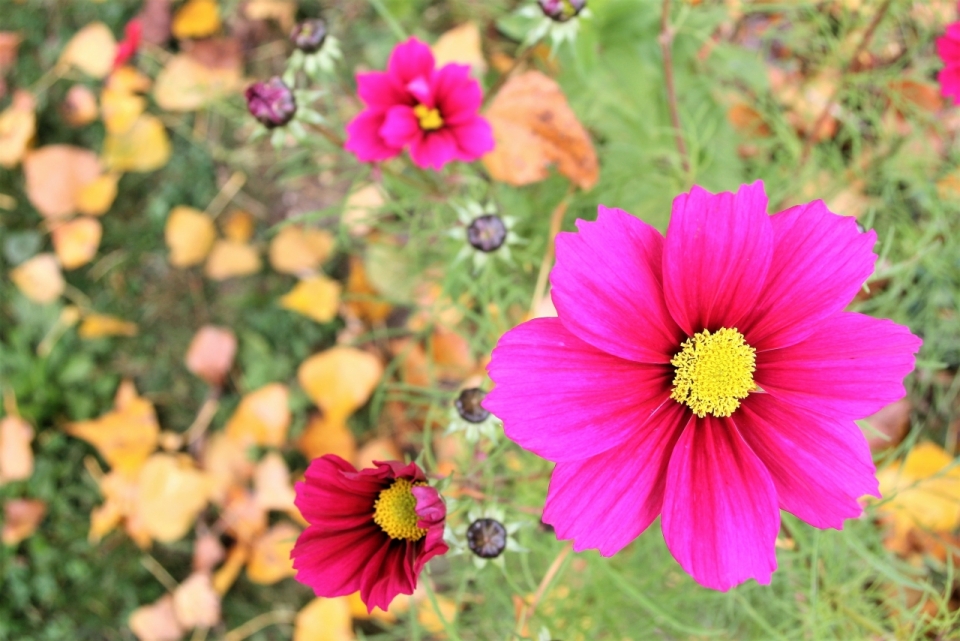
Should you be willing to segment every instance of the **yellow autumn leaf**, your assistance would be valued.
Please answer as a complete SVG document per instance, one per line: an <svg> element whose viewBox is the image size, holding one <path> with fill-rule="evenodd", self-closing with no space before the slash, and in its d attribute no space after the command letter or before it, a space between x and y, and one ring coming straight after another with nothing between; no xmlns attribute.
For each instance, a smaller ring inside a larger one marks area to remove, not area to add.
<svg viewBox="0 0 960 641"><path fill-rule="evenodd" d="M105 214L111 207L118 193L119 174L113 173L106 173L79 188L75 197L75 205L78 212L93 216L99 216Z"/></svg>
<svg viewBox="0 0 960 641"><path fill-rule="evenodd" d="M282 228L271 241L269 248L269 261L274 270L283 273L297 275L305 275L314 273L330 256L334 243L333 236L328 231L294 225L289 225Z"/></svg>
<svg viewBox="0 0 960 641"><path fill-rule="evenodd" d="M100 162L95 153L87 149L66 145L49 145L28 152L23 160L23 168L25 179L25 189L29 200L42 216L48 219L59 219L68 217L76 212L77 195L83 187L93 182L101 175Z"/></svg>
<svg viewBox="0 0 960 641"><path fill-rule="evenodd" d="M34 435L34 431L30 424L18 416L9 415L0 420L0 485L14 481L29 479L32 474L34 467L34 459L31 445Z"/></svg>
<svg viewBox="0 0 960 641"><path fill-rule="evenodd" d="M356 440L353 434L344 422L332 422L324 415L314 415L308 422L306 427L297 442L297 448L309 459L317 458L326 454L335 454L348 461L354 462L356 454Z"/></svg>
<svg viewBox="0 0 960 641"><path fill-rule="evenodd" d="M275 20L283 31L288 32L293 28L298 4L293 0L248 0L244 7L245 16L252 20L265 20L270 19Z"/></svg>
<svg viewBox="0 0 960 641"><path fill-rule="evenodd" d="M960 465L942 448L934 443L922 442L913 448L902 463L894 463L877 473L881 493L885 499L876 509L892 518L896 535L905 534L909 529L916 527L942 532L948 532L960 526Z"/></svg>
<svg viewBox="0 0 960 641"><path fill-rule="evenodd" d="M187 54L181 53L173 56L157 76L153 90L154 97L158 105L166 111L193 111L230 93L239 91L243 86L242 61L238 58L235 63L213 67L208 66Z"/></svg>
<svg viewBox="0 0 960 641"><path fill-rule="evenodd" d="M65 287L65 281L55 254L43 253L33 257L11 270L10 275L11 280L26 297L35 302L45 304L55 301L62 295Z"/></svg>
<svg viewBox="0 0 960 641"><path fill-rule="evenodd" d="M46 503L40 500L10 499L4 503L3 508L4 517L2 531L0 531L0 541L9 546L16 545L33 534L46 514Z"/></svg>
<svg viewBox="0 0 960 641"><path fill-rule="evenodd" d="M481 75L486 69L486 62L483 55L481 45L481 35L478 25L474 22L467 22L452 29L442 34L432 48L437 66L440 67L449 63L453 63L469 65L475 75Z"/></svg>
<svg viewBox="0 0 960 641"><path fill-rule="evenodd" d="M81 338L88 339L92 339L113 336L123 336L132 337L137 335L138 329L136 323L130 322L110 315L94 314L86 314L83 319L78 330L78 334Z"/></svg>
<svg viewBox="0 0 960 641"><path fill-rule="evenodd" d="M129 129L121 133L107 133L103 144L102 161L109 170L124 172L149 172L161 168L169 161L172 151L170 139L161 121L155 116L148 114L141 114Z"/></svg>
<svg viewBox="0 0 960 641"><path fill-rule="evenodd" d="M0 166L11 169L20 163L27 151L36 132L35 100L31 94L22 90L15 91L9 107L0 113Z"/></svg>
<svg viewBox="0 0 960 641"><path fill-rule="evenodd" d="M324 411L330 421L342 421L365 403L369 398L383 374L383 367L379 359L372 354L355 348L343 346L336 346L330 349L312 356L303 362L298 369L298 379L301 386L314 403Z"/></svg>
<svg viewBox="0 0 960 641"><path fill-rule="evenodd" d="M62 267L67 270L75 269L89 263L96 255L102 235L102 227L99 221L93 218L82 216L56 226L51 233L51 237L54 249Z"/></svg>
<svg viewBox="0 0 960 641"><path fill-rule="evenodd" d="M245 564L249 556L250 552L248 545L236 544L230 551L227 556L226 560L214 574L213 579L213 586L217 593L221 595L225 594L237 579Z"/></svg>
<svg viewBox="0 0 960 641"><path fill-rule="evenodd" d="M210 574L199 572L194 572L173 591L173 605L177 620L183 628L210 628L215 626L220 622L221 610L220 595L215 591Z"/></svg>
<svg viewBox="0 0 960 641"><path fill-rule="evenodd" d="M177 206L171 212L167 219L164 232L165 236L165 241L170 251L169 261L174 267L188 267L201 263L208 256L216 238L216 230L212 219L202 212L193 208L184 206Z"/></svg>
<svg viewBox="0 0 960 641"><path fill-rule="evenodd" d="M409 607L410 598L405 596L399 596L392 601L387 611L385 611L376 606L372 611L368 612L367 606L363 602L359 590L346 597L348 601L350 612L352 618L364 620L373 619L386 624L391 624L396 622L398 616L408 611Z"/></svg>
<svg viewBox="0 0 960 641"><path fill-rule="evenodd" d="M326 323L335 318L339 302L341 287L339 283L323 275L317 275L301 281L288 293L280 298L280 303L283 308L300 313L320 323Z"/></svg>
<svg viewBox="0 0 960 641"><path fill-rule="evenodd" d="M208 257L203 273L212 280L225 280L229 278L246 276L261 271L261 261L256 249L248 244L230 240L221 239L215 242Z"/></svg>
<svg viewBox="0 0 960 641"><path fill-rule="evenodd" d="M212 502L223 506L231 490L238 486L245 485L248 479L253 475L254 465L247 457L246 451L247 447L244 443L228 437L224 432L219 431L209 435L205 441L201 461L210 482L210 494Z"/></svg>
<svg viewBox="0 0 960 641"><path fill-rule="evenodd" d="M257 503L263 510L289 511L294 508L295 493L291 483L289 470L282 456L276 452L270 452L257 464L254 476L254 496Z"/></svg>
<svg viewBox="0 0 960 641"><path fill-rule="evenodd" d="M218 4L212 0L189 0L176 13L173 18L171 29L174 36L179 39L196 38L203 38L214 34L220 27L220 16Z"/></svg>
<svg viewBox="0 0 960 641"><path fill-rule="evenodd" d="M225 427L227 437L244 446L253 445L276 447L281 447L285 444L287 432L291 419L289 407L289 392L285 385L278 383L271 383L245 395Z"/></svg>
<svg viewBox="0 0 960 641"><path fill-rule="evenodd" d="M105 78L111 71L116 53L117 43L110 29L103 22L94 22L85 26L72 37L65 47L59 59L59 64L72 66L95 78Z"/></svg>
<svg viewBox="0 0 960 641"><path fill-rule="evenodd" d="M112 71L104 86L111 90L126 94L139 93L144 93L150 89L152 82L150 78L142 73L134 67L126 65Z"/></svg>
<svg viewBox="0 0 960 641"><path fill-rule="evenodd" d="M248 242L253 236L255 229L255 220L252 214L243 210L235 210L222 219L222 228L224 236L228 239L234 241L244 243Z"/></svg>
<svg viewBox="0 0 960 641"><path fill-rule="evenodd" d="M122 134L129 131L146 109L147 103L144 97L119 89L104 88L101 93L100 100L103 122L108 134Z"/></svg>
<svg viewBox="0 0 960 641"><path fill-rule="evenodd" d="M137 514L147 532L155 539L162 542L172 542L178 540L188 533L200 513L207 505L209 494L209 483L205 474L195 468L191 458L185 455L155 454L146 461L138 476L139 494Z"/></svg>
<svg viewBox="0 0 960 641"><path fill-rule="evenodd" d="M293 637L293 641L354 641L356 638L353 632L349 601L347 597L337 597L335 598L316 598L305 606L296 616Z"/></svg>
<svg viewBox="0 0 960 641"><path fill-rule="evenodd" d="M263 585L271 585L281 580L295 575L291 557L291 553L300 532L298 528L288 523L279 523L263 534L253 545L247 567L247 576L252 582Z"/></svg>

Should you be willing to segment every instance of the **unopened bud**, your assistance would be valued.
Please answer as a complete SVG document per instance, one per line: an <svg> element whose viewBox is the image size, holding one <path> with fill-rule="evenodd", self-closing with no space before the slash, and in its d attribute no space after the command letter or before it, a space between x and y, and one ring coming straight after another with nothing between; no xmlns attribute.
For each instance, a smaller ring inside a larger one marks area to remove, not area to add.
<svg viewBox="0 0 960 641"><path fill-rule="evenodd" d="M586 0L538 0L538 3L544 15L557 22L565 22L577 16L586 7Z"/></svg>
<svg viewBox="0 0 960 641"><path fill-rule="evenodd" d="M494 214L487 214L474 219L467 228L467 238L470 245L483 252L492 252L500 248L506 240L507 228L502 218Z"/></svg>
<svg viewBox="0 0 960 641"><path fill-rule="evenodd" d="M508 535L505 526L498 521L490 518L482 518L473 522L468 528L466 534L466 540L471 551L478 556L485 559L497 558L506 548Z"/></svg>
<svg viewBox="0 0 960 641"><path fill-rule="evenodd" d="M308 19L296 25L291 33L291 40L297 48L305 53L314 53L320 50L326 40L327 34L327 26L325 21L321 19Z"/></svg>
<svg viewBox="0 0 960 641"><path fill-rule="evenodd" d="M255 83L247 88L245 92L249 112L260 122L269 129L285 125L292 119L296 112L296 103L292 90L278 77L274 77L268 80Z"/></svg>

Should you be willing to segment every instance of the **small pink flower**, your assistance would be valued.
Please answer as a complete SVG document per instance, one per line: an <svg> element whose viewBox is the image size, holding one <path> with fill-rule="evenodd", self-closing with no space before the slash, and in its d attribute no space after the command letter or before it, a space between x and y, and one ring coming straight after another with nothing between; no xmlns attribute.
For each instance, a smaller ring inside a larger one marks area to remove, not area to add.
<svg viewBox="0 0 960 641"><path fill-rule="evenodd" d="M133 19L127 23L124 29L124 39L118 43L113 64L113 69L119 68L125 64L136 55L139 48L142 36L142 22L138 19Z"/></svg>
<svg viewBox="0 0 960 641"><path fill-rule="evenodd" d="M535 318L502 336L488 368L495 385L482 405L502 420L508 437L555 464L542 519L555 527L559 539L573 539L577 551L593 547L610 557L642 533L659 515L666 545L682 567L703 585L723 591L750 578L768 584L776 565L775 545L782 508L818 528L842 528L844 520L862 514L861 496L880 494L867 442L855 422L905 395L902 379L912 370L921 341L901 325L844 310L873 271L875 232L859 233L855 219L833 215L820 200L768 216L763 184L758 182L731 193L711 194L698 187L676 198L666 237L628 213L600 206L597 222L578 221L579 232L557 235L557 263L550 277L558 318Z"/></svg>
<svg viewBox="0 0 960 641"><path fill-rule="evenodd" d="M433 54L428 46L414 37L394 47L386 71L357 74L358 94L367 107L346 127L348 135L345 147L364 162L379 161L394 157L406 148L415 164L421 167L439 170L452 160L474 161L493 149L494 141L491 126L478 112L482 101L482 91L477 81L470 77L468 65L448 64L436 70Z"/></svg>
<svg viewBox="0 0 960 641"><path fill-rule="evenodd" d="M310 525L299 537L291 553L297 580L313 588L318 597L333 597L351 594L359 590L363 601L371 612L375 606L385 610L396 595L413 593L421 570L432 557L446 553L449 548L443 541L446 508L437 491L427 484L423 471L415 463L374 462L375 467L358 471L349 463L334 455L326 455L312 461L306 472L304 481L297 483L295 504Z"/></svg>
<svg viewBox="0 0 960 641"><path fill-rule="evenodd" d="M936 41L938 53L946 66L939 73L938 79L940 83L942 96L953 98L955 102L960 103L960 21L948 26L945 34Z"/></svg>

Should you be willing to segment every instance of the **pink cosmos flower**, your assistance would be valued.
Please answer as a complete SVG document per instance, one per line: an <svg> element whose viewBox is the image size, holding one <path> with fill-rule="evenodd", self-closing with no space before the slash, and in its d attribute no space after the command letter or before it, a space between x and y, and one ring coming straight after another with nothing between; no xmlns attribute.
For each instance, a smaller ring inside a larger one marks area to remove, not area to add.
<svg viewBox="0 0 960 641"><path fill-rule="evenodd" d="M304 481L297 483L295 504L310 525L299 537L291 553L297 580L313 588L318 596L333 597L351 594L359 590L363 601L371 612L375 606L385 610L397 594L413 594L421 570L432 557L446 553L449 547L442 541L446 509L437 491L427 485L423 471L414 462L406 465L397 461L373 462L376 467L358 471L349 463L336 455L326 455L312 461L306 472Z"/></svg>
<svg viewBox="0 0 960 641"><path fill-rule="evenodd" d="M939 54L946 67L940 71L938 77L941 87L941 92L943 96L954 99L954 101L960 103L960 21L949 25L944 36L938 38L936 43Z"/></svg>
<svg viewBox="0 0 960 641"><path fill-rule="evenodd" d="M448 64L436 70L433 54L428 46L414 37L396 46L391 54L386 71L357 74L358 93L367 108L347 125L346 148L364 162L379 161L394 157L406 148L415 164L439 170L452 160L474 161L494 148L494 141L491 126L478 112L482 99L482 91L477 81L470 77L468 65Z"/></svg>
<svg viewBox="0 0 960 641"><path fill-rule="evenodd" d="M777 564L774 547L782 508L818 528L842 528L843 520L861 515L860 496L880 494L867 442L854 421L905 395L902 379L912 370L921 341L903 326L843 310L873 271L875 232L859 233L855 219L833 215L820 200L768 216L764 187L759 181L734 193L711 194L698 187L676 198L666 236L621 210L600 206L597 222L578 221L578 233L558 234L552 296L560 317L534 319L503 335L487 368L496 385L482 405L503 420L508 437L555 464L543 517L562 539L573 539L577 551L593 547L609 557L642 533L659 514L666 544L681 566L703 585L723 591L752 577L767 584Z"/></svg>

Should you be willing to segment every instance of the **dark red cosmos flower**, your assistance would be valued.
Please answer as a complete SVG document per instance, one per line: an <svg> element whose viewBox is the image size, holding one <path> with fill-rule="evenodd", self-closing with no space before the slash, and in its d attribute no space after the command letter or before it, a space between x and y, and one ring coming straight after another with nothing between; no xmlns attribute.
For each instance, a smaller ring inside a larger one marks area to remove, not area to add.
<svg viewBox="0 0 960 641"><path fill-rule="evenodd" d="M385 610L396 595L414 593L419 573L430 559L447 552L448 547L443 541L446 508L437 490L427 485L424 473L415 463L405 464L396 461L374 462L375 467L357 471L352 465L336 455L326 455L312 461L306 472L304 481L297 483L295 504L310 525L299 537L291 553L297 574L295 579L313 588L318 596L329 598L351 594L359 590L363 601L371 612L375 606Z"/></svg>

